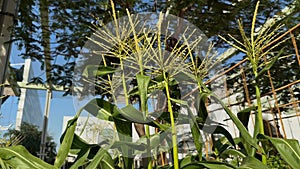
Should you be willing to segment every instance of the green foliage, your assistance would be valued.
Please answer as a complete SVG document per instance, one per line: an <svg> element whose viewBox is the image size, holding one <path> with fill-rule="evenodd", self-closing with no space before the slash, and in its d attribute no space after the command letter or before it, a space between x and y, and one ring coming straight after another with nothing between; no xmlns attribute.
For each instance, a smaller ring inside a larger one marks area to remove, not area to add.
<svg viewBox="0 0 300 169"><path fill-rule="evenodd" d="M82 78L97 77L102 80L94 82L100 84L100 94L102 98L93 99L80 109L74 118L69 121L61 139L61 144L53 167L31 155L22 146L15 146L0 149L0 165L4 168L10 167L15 168L61 168L68 154L78 155L71 168L78 168L84 166L89 169L100 168L122 168L127 169L132 168L133 158L136 154L171 152L160 144L161 139L165 139L168 145L173 148L173 165L161 166L156 162L155 168L181 168L185 169L210 168L230 169L239 168L268 168L267 164L271 167L278 165L273 162L277 157L272 154L275 150L280 154L280 159L285 161L279 165L287 164L295 169L299 168L300 152L299 144L294 140L277 139L263 135L259 84L254 84L256 90L255 95L257 99L257 107L250 107L238 114L246 114L253 110L259 111L256 120L254 138L247 130L244 123L220 99L203 84L209 70L215 66L220 60L213 58L208 58L209 54L204 58L192 55L194 48L199 41L190 42L185 39L176 40L175 45L169 42L170 37L161 35L160 25L162 18L158 18L158 29L155 35L150 36L146 29L140 32L135 32L134 21L130 16L129 11L149 9L151 5L143 7L137 5L139 1L129 1L125 3L111 4L107 6L103 2L93 1L91 5L86 5L87 1L66 3L62 1L49 1L52 10L68 16L64 22L71 18L82 21L85 17L80 8L90 8L94 11L101 10L101 19L96 19L98 26L90 29L97 30L103 28L100 22L109 20L105 13L108 8L113 8L112 19L117 23L115 8L120 10L119 15L127 14L130 19L127 26L120 28L125 35L133 35L130 40L122 38L118 35L106 40L110 43L120 42L113 50L109 51L109 56L105 56L101 65L87 65L82 73ZM238 5L255 9L252 21L247 20L243 23L253 23L245 29L240 21L237 27L233 27L240 31L241 37L237 39L230 35L237 44L226 41L246 54L251 63L249 67L252 71L256 80L260 79L262 74L276 64L281 52L276 55L275 59L271 59L265 64L261 64L261 59L271 53L271 49L275 49L277 44L264 51L262 47L269 44L279 27L275 27L275 31L260 32L255 36L256 17L259 17L258 5L254 6L246 2L239 2ZM82 109L102 120L113 122L119 137L96 144L89 144L75 134L76 125ZM171 13L178 12L180 17L191 16L193 21L199 21L191 11L205 11L213 15L224 9L229 10L229 21L233 20L240 9L227 6L226 2L204 1L167 1L154 10L166 8ZM72 57L77 57L78 52L76 47L85 41L84 35L88 35L90 30L87 30L86 34L73 34L90 24L91 19L87 19L83 27L75 27L66 32L62 31L56 32L61 44L56 49L68 59ZM212 125L206 105L211 99L219 103L238 129L241 137L233 139L229 132L219 123ZM176 125L180 122L182 124L190 124L190 128L197 152L197 156L189 155L182 159L178 160L178 151ZM182 99L180 94L179 81L174 77L182 73L196 83L199 100L195 100L196 114L191 111L188 102ZM147 101L150 97L150 93L157 90L163 92L166 96L166 106L158 112L159 116L150 113ZM212 127L214 131L209 133L214 138L221 135L225 136L214 141L214 149L207 159L203 157L202 133L210 131ZM134 143L132 139L132 123L146 125L146 130L151 126L157 128L159 132L152 135L148 132ZM126 60L130 63L138 64L138 74L131 76L124 73L124 64ZM118 109L116 91L121 86L123 87L121 93L125 98L126 106ZM57 64L53 69L54 81L58 82L63 79L57 78L62 74L54 71L67 71ZM42 56L28 49L26 55L31 55L39 60L43 60ZM162 57L162 46L169 50L171 59ZM111 79L117 71L121 84L114 84ZM133 98L137 100L141 109L137 109L128 100ZM65 30L59 22L53 22L52 28ZM188 115L181 115L180 108L187 108ZM169 131L170 137L162 138L160 134ZM148 168L152 168L152 158L151 155L148 159ZM118 157L111 155L110 151L116 151L119 155ZM154 64L149 66L146 61L151 58ZM60 17L53 15L53 20L62 21ZM23 13L36 16L32 13L27 13L22 6ZM74 45L74 38L78 38L78 44ZM128 79L132 79L132 85L128 86ZM250 38L246 36L246 31L250 32ZM105 38L104 34L99 34L100 38ZM70 39L66 38L72 35L77 35ZM33 1L28 1L31 7ZM126 13L122 8L127 7ZM208 15L205 19L212 19ZM256 158L259 154L262 158Z"/></svg>
<svg viewBox="0 0 300 169"><path fill-rule="evenodd" d="M198 153L199 159L200 161L202 158L202 151L203 147L202 140L203 140L202 135L200 131L201 131L198 123L196 119L190 109L191 108L186 108L188 109L189 121L190 126L192 134L194 141L195 146Z"/></svg>
<svg viewBox="0 0 300 169"><path fill-rule="evenodd" d="M267 164L270 167L268 168L275 169L290 169L291 167L281 158L280 154L276 154L278 155L271 155L268 157Z"/></svg>
<svg viewBox="0 0 300 169"><path fill-rule="evenodd" d="M226 112L232 120L236 126L239 130L240 134L241 132L241 137L246 143L247 144L257 149L257 150L260 149L254 138L252 138L252 137L240 120L237 117L222 101L215 96L213 96L214 98L218 100L218 101L222 106ZM248 154L249 155L251 154L251 150L249 149L246 150Z"/></svg>
<svg viewBox="0 0 300 169"><path fill-rule="evenodd" d="M236 167L229 165L231 164L228 164L216 161L201 161L203 162L191 163L188 164L181 168L184 169L191 169L212 168L229 169L233 169Z"/></svg>
<svg viewBox="0 0 300 169"><path fill-rule="evenodd" d="M77 114L74 118L68 121L67 127L63 135L62 136L62 141L59 149L58 152L54 165L55 167L60 168L63 164L68 155L69 152L73 142L74 134L76 127L78 117ZM82 111L78 112L81 113L81 112Z"/></svg>
<svg viewBox="0 0 300 169"><path fill-rule="evenodd" d="M288 164L293 168L299 168L300 166L299 162L300 156L300 146L298 140L290 139L273 138L268 136L263 135L259 135L258 137L263 140L268 140L277 151L280 155L280 159L281 158ZM270 158L274 159L274 156ZM275 158L276 160L276 155Z"/></svg>
<svg viewBox="0 0 300 169"><path fill-rule="evenodd" d="M0 148L0 157L4 164L8 166L9 166L13 168L35 169L55 169L57 168L45 162L29 153L23 146L19 145L20 146L15 146L4 148Z"/></svg>
<svg viewBox="0 0 300 169"><path fill-rule="evenodd" d="M247 157L245 157L242 162L241 166L238 168L245 168L243 169L251 168L255 169L256 168L266 169L270 168L257 159L253 157L249 156Z"/></svg>
<svg viewBox="0 0 300 169"><path fill-rule="evenodd" d="M11 140L15 140L15 139L19 140L17 144L19 145L23 145L32 155L37 156L40 151L40 147L41 139L42 132L40 131L39 130L37 126L31 125L27 123L22 123L21 126L20 131L18 130L8 130L8 132L4 134L4 137L8 137L10 141ZM45 161L51 164L53 164L56 154L56 144L51 136L47 136L46 141L46 145L45 152L47 155L45 159Z"/></svg>
<svg viewBox="0 0 300 169"><path fill-rule="evenodd" d="M94 25L103 26L114 18L111 15L112 7L108 0L86 0L74 1L54 0L48 0L50 20L50 29L52 49L51 51L52 67L51 71L52 79L52 83L65 86L68 91L67 94L71 94L72 78L75 63L74 59L78 57L81 49L94 30ZM238 35L239 29L235 19L241 18L244 22L244 27L246 32L250 32L251 26L251 16L255 8L255 4L251 1L223 0L218 1L202 0L175 0L155 2L151 1L131 0L124 3L121 1L114 1L116 10L119 18L127 14L126 9L131 13L148 12L165 12L169 10L169 13L188 20L202 30L217 46L226 47L229 45L216 36L230 34L235 35L238 40L242 38ZM40 1L30 0L20 0L18 15L17 19L18 23L15 28L14 40L17 44L24 52L20 54L22 58L29 58L41 62L41 69L44 69L43 42L40 36L41 29L40 18L38 11ZM256 25L262 25L267 19L279 13L283 6L291 5L291 0L285 0L275 1L265 0L260 3L261 8L258 14L258 19ZM287 24L287 28L293 26L297 20L297 9L290 16L282 21ZM299 76L295 73L286 71L280 67L281 71L274 70L274 75L281 76L282 79L283 72ZM285 67L296 69L296 64L288 65L289 61L285 61ZM35 82L44 83L45 79L34 78ZM294 76L288 76L289 79L278 83L287 83ZM55 62L56 58L65 58L65 61ZM265 83L264 88L270 86ZM294 50L289 47L289 51Z"/></svg>

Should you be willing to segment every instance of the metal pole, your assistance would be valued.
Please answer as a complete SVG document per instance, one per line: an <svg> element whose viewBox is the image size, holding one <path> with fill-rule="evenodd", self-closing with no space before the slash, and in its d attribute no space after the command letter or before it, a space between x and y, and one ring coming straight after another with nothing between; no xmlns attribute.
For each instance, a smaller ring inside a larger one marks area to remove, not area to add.
<svg viewBox="0 0 300 169"><path fill-rule="evenodd" d="M50 109L51 100L52 96L52 91L49 89L47 89L46 94L46 98L44 114L44 119L42 132L41 141L39 157L43 160L45 159L46 155L45 151L47 138L47 128L49 115Z"/></svg>

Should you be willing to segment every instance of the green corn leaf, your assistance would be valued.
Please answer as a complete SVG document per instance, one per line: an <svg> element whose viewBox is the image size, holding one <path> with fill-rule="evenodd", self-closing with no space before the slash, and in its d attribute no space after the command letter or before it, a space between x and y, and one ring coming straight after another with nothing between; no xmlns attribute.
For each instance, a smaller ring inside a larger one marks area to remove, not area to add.
<svg viewBox="0 0 300 169"><path fill-rule="evenodd" d="M242 113L240 114L244 113L248 113L257 109L257 106L253 106L249 107L238 112L238 113Z"/></svg>
<svg viewBox="0 0 300 169"><path fill-rule="evenodd" d="M131 142L132 134L132 122L129 120L121 116L121 112L127 112L126 109L122 111L119 110L116 106L111 103L106 101L103 99L96 98L89 102L84 108L87 111L93 115L99 118L104 120L113 121L115 124L117 131L119 135L119 140L127 142ZM134 161L130 158L124 157L124 162L126 166L131 166L133 162ZM127 146L123 146L122 148L122 152L125 153L130 153L130 151L127 151L131 148ZM97 164L95 163L99 164L99 161L98 161L91 164L89 165L93 166ZM124 154L124 156L127 156L131 154L129 154Z"/></svg>
<svg viewBox="0 0 300 169"><path fill-rule="evenodd" d="M108 146L104 148L102 148L100 149L95 156L91 161L89 165L85 168L88 169L93 169L98 168L98 167L100 164L102 160L103 158L104 160L104 157L108 155L107 150L112 146Z"/></svg>
<svg viewBox="0 0 300 169"><path fill-rule="evenodd" d="M121 109L120 110L120 115L132 122L134 122L144 124L148 123L152 121L152 119L148 117L146 118L144 118L143 114L132 105L128 105L126 106Z"/></svg>
<svg viewBox="0 0 300 169"><path fill-rule="evenodd" d="M189 116L189 118L190 126L194 142L196 149L198 153L199 158L201 161L202 157L202 154L203 140L200 130L200 128L197 121L189 107L187 107L188 112Z"/></svg>
<svg viewBox="0 0 300 169"><path fill-rule="evenodd" d="M298 140L291 139L287 139L275 138L264 135L259 134L257 138L261 140L265 139L269 140L279 153L284 160L285 161L293 168L295 169L299 169L300 167L300 162L299 164L300 158L300 148Z"/></svg>
<svg viewBox="0 0 300 169"><path fill-rule="evenodd" d="M223 151L220 155L220 157L225 158L229 158L227 157L232 156L244 158L246 157L243 153L235 149L227 149Z"/></svg>
<svg viewBox="0 0 300 169"><path fill-rule="evenodd" d="M134 155L146 153L147 151L147 140L146 136L144 136L140 138L135 142L118 141L114 142L114 143L111 148L116 148L120 150L122 150L122 146L126 145L134 150ZM150 136L150 145L151 149L157 148L157 147L161 146L161 143L163 138L161 137L161 133L157 133Z"/></svg>
<svg viewBox="0 0 300 169"><path fill-rule="evenodd" d="M161 140L162 140L164 139L160 136L164 136L160 133L162 132L157 132L159 133L156 133L152 135L150 135L150 147L153 148L151 149L156 148L161 145ZM147 145L147 137L144 136L144 137L139 138L136 143L140 144Z"/></svg>
<svg viewBox="0 0 300 169"><path fill-rule="evenodd" d="M77 158L80 158L80 156L85 154L88 150L89 152L88 157L86 158L90 159L93 158L98 151L99 151L100 147L100 145L98 144L89 144L78 136L79 135L74 134L74 136L70 151L70 153L75 154L79 155L78 156Z"/></svg>
<svg viewBox="0 0 300 169"><path fill-rule="evenodd" d="M132 123L136 123L145 124L155 127L159 128L161 130L166 130L170 128L171 127L165 124L161 124L148 117L145 119L140 111L133 107L133 105L128 105L119 110L120 116L117 117L119 118L126 119Z"/></svg>
<svg viewBox="0 0 300 169"><path fill-rule="evenodd" d="M106 66L92 65L88 65L84 70L82 76L86 77L87 78L95 77L97 76L101 76L109 74L116 72L116 69L111 67Z"/></svg>
<svg viewBox="0 0 300 169"><path fill-rule="evenodd" d="M0 159L0 167L3 169L9 169L9 167L7 163L6 165L0 157Z"/></svg>
<svg viewBox="0 0 300 169"><path fill-rule="evenodd" d="M53 166L34 156L27 151L26 148L20 145L16 146L13 146L5 148L0 148L0 158L3 164L0 165L8 165L14 168L19 169L58 169L58 168Z"/></svg>
<svg viewBox="0 0 300 169"><path fill-rule="evenodd" d="M115 169L114 165L114 161L108 152L106 152L104 156L100 162L100 168L103 169Z"/></svg>
<svg viewBox="0 0 300 169"><path fill-rule="evenodd" d="M117 106L109 102L99 98L94 98L96 99L93 99L84 106L84 110L85 110L94 116L100 119L109 121L113 121L113 117L118 115L119 114Z"/></svg>
<svg viewBox="0 0 300 169"><path fill-rule="evenodd" d="M257 108L256 106L252 106L250 107L245 109L237 113L237 116L238 118L242 123L245 127L247 129L248 124L250 116L251 111L256 110ZM249 144L245 144L248 142L243 138L241 138L241 141L244 146L245 150L248 152L252 151L251 150L251 146Z"/></svg>
<svg viewBox="0 0 300 169"><path fill-rule="evenodd" d="M117 130L120 141L128 142L132 142L132 122L130 121L126 121L115 118L114 120L115 126ZM122 145L124 146L121 146L125 168L131 168L133 164L133 159L129 157L131 157L133 153L132 148L126 145Z"/></svg>
<svg viewBox="0 0 300 169"><path fill-rule="evenodd" d="M245 127L247 128L250 116L251 111L253 111L257 109L257 106L253 106L249 107L243 110L238 112L237 115L238 119L242 122Z"/></svg>
<svg viewBox="0 0 300 169"><path fill-rule="evenodd" d="M235 167L229 164L216 161L200 161L202 162L195 163L191 163L187 165L186 165L181 169L200 169L204 168L207 169L205 168L218 169L234 169Z"/></svg>
<svg viewBox="0 0 300 169"><path fill-rule="evenodd" d="M88 159L88 154L89 156L90 149L86 150L88 151L81 150L83 151L80 151L77 157L75 163L69 168L72 169L77 169L81 166L86 164Z"/></svg>
<svg viewBox="0 0 300 169"><path fill-rule="evenodd" d="M261 149L256 142L255 139L253 139L243 124L231 110L216 96L214 95L210 95L215 99L221 104L223 108L229 116L239 130L241 134L241 136L248 144L257 149ZM251 154L250 150L246 150L249 151L246 153Z"/></svg>
<svg viewBox="0 0 300 169"><path fill-rule="evenodd" d="M206 106L207 97L211 94L210 93L202 92L199 95L198 105L197 103L198 107L199 105L198 109L198 117L203 120L205 120L201 123L204 123L208 116L208 114Z"/></svg>
<svg viewBox="0 0 300 169"><path fill-rule="evenodd" d="M239 168L238 166L238 169L268 169L270 168L262 163L262 162L255 158L250 156L247 156L247 157L243 159L242 164Z"/></svg>
<svg viewBox="0 0 300 169"><path fill-rule="evenodd" d="M71 149L86 149L86 150L90 148L91 147L97 146L100 147L98 144L89 144L84 140L81 138L76 134L74 134L73 140L72 144Z"/></svg>
<svg viewBox="0 0 300 169"><path fill-rule="evenodd" d="M189 164L191 164L193 161L192 156L186 156L186 157L180 160L180 168L182 168Z"/></svg>
<svg viewBox="0 0 300 169"><path fill-rule="evenodd" d="M148 85L148 93L150 93L151 92L160 89L158 90L163 90L164 88L164 84L165 82L162 75L159 75L154 78L155 79L150 80L150 81ZM127 93L131 96L138 95L139 93L138 86L134 86L136 87L132 87L134 88L132 89Z"/></svg>
<svg viewBox="0 0 300 169"><path fill-rule="evenodd" d="M178 99L170 98L170 100L178 104L183 105L187 105L187 102L183 100Z"/></svg>
<svg viewBox="0 0 300 169"><path fill-rule="evenodd" d="M137 74L136 77L138 86L138 90L140 98L140 103L144 118L145 120L147 117L146 111L147 109L147 98L148 86L151 79L149 76L141 75L142 74Z"/></svg>
<svg viewBox="0 0 300 169"><path fill-rule="evenodd" d="M204 132L215 134L223 134L231 144L234 148L235 147L235 143L234 140L231 135L224 127L217 125L210 125L206 126L203 127L202 125L201 127Z"/></svg>
<svg viewBox="0 0 300 169"><path fill-rule="evenodd" d="M81 109L78 114L72 119L68 121L67 127L61 139L62 141L59 149L57 155L54 165L55 167L60 168L63 164L64 163L66 158L67 158L69 152L72 145L73 140L75 131L78 118L79 113L80 115Z"/></svg>
<svg viewBox="0 0 300 169"><path fill-rule="evenodd" d="M122 151L122 147L127 146L125 147L129 147L135 150L135 151L144 152L145 152L146 148L146 143L145 141L141 141L141 139L139 143L137 142L133 143L135 142L123 141L118 141L114 142L111 148L116 149L120 149L118 150Z"/></svg>

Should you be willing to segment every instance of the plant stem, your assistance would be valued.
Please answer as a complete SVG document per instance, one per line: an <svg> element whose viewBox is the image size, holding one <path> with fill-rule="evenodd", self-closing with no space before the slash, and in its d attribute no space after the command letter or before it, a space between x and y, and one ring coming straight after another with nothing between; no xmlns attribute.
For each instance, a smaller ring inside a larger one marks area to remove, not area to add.
<svg viewBox="0 0 300 169"><path fill-rule="evenodd" d="M176 129L175 122L173 114L173 110L172 108L170 92L169 93L168 79L165 72L163 72L163 75L165 83L166 94L167 96L168 110L170 114L171 123L172 137L173 154L173 157L174 169L179 169L178 151L177 142Z"/></svg>
<svg viewBox="0 0 300 169"><path fill-rule="evenodd" d="M147 139L147 152L148 164L147 168L150 169L152 169L152 163L151 152L150 137L150 130L149 125L145 125L145 132ZM146 109L147 110L142 110L142 112L145 112L147 118L148 116L148 110Z"/></svg>
<svg viewBox="0 0 300 169"><path fill-rule="evenodd" d="M150 130L149 125L145 125L145 132L147 140L147 152L148 164L147 168L150 169L152 169L152 160L151 153L150 136ZM140 74L143 75L144 75L143 64L143 60L142 55L139 54L138 61L140 70ZM148 117L148 115L147 100L146 103L144 103L140 102L141 106L140 104L143 113L145 113L145 116ZM145 104L147 105L142 105Z"/></svg>
<svg viewBox="0 0 300 169"><path fill-rule="evenodd" d="M147 152L148 164L147 168L150 169L152 169L152 162L151 153L150 136L150 130L149 125L145 125L145 133L147 140ZM141 76L142 75L144 75L143 64L143 58L141 54L139 53L138 54L138 62ZM140 102L141 105L140 106L142 110L143 113L145 113L145 116L148 117L148 115L147 100L146 103L144 103ZM137 52L139 52L139 48L138 46L138 42L137 40L135 41L136 45ZM147 105L142 105L145 104Z"/></svg>
<svg viewBox="0 0 300 169"><path fill-rule="evenodd" d="M147 168L150 169L152 169L152 161L151 154L150 139L150 132L149 125L145 125L145 129L147 140L147 152L148 164Z"/></svg>
<svg viewBox="0 0 300 169"><path fill-rule="evenodd" d="M129 103L129 97L127 93L126 81L124 71L124 67L123 60L124 59L120 58L120 65L122 73L122 83L124 92L126 107Z"/></svg>
<svg viewBox="0 0 300 169"><path fill-rule="evenodd" d="M261 95L259 86L256 81L255 86L256 95L257 103L257 113L255 117L255 121L254 136L256 140L257 134L264 134L264 128L263 123L262 112ZM262 156L262 162L263 164L267 164L267 159L265 155L263 153ZM252 70L254 71L255 79L257 76L257 72L256 70Z"/></svg>
<svg viewBox="0 0 300 169"><path fill-rule="evenodd" d="M126 81L125 77L124 68L123 58L120 57L120 65L122 73L122 81L123 89L125 100L126 106L129 105L129 97L127 91ZM126 157L127 156L123 156L124 159L123 168L133 168L133 159L128 156ZM124 154L125 155L132 155L132 149L128 147L124 146L121 147L121 148ZM132 141L132 138L125 138L120 137L121 141L123 138L123 141ZM115 99L117 99L116 97ZM132 133L131 136L132 137Z"/></svg>
<svg viewBox="0 0 300 169"><path fill-rule="evenodd" d="M256 83L255 86L256 95L257 103L257 111L255 125L255 130L257 130L253 132L255 132L255 136L256 138L257 134L264 134L263 121L262 114L262 110L261 99L259 86Z"/></svg>

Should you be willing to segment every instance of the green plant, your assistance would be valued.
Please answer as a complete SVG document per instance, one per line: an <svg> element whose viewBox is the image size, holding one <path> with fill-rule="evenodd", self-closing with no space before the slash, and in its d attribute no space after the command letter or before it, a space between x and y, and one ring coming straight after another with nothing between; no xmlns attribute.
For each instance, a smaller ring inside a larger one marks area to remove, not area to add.
<svg viewBox="0 0 300 169"><path fill-rule="evenodd" d="M0 140L0 147L6 147L19 145L20 143L24 138L25 137L20 134L16 135L12 137L5 134L4 134L2 138Z"/></svg>
<svg viewBox="0 0 300 169"><path fill-rule="evenodd" d="M5 133L4 132L4 137L5 137L12 141L10 146L19 145L21 145L25 147L32 155L37 156L40 151L40 147L41 137L42 132L40 131L39 131L38 127L24 122L24 123L21 124L21 126L20 130L10 129ZM47 136L46 141L46 149L45 153L47 154L45 161L51 164L54 162L56 154L56 144L51 136Z"/></svg>
<svg viewBox="0 0 300 169"><path fill-rule="evenodd" d="M267 160L267 165L272 169L290 169L291 167L281 158L279 154L275 155L270 155Z"/></svg>
<svg viewBox="0 0 300 169"><path fill-rule="evenodd" d="M148 154L147 168L181 168L185 169L196 168L263 168L269 168L263 164L276 165L271 161L275 158L271 152L276 150L287 164L294 168L299 168L300 150L299 143L294 140L273 138L263 135L259 86L256 86L257 107L250 107L240 113L250 112L257 109L257 113L254 136L252 137L238 117L214 94L204 82L210 68L214 68L223 58L216 59L212 53L212 46L209 46L205 57L200 58L195 51L200 42L199 39L193 40L188 39L194 34L180 37L175 42L170 35L162 33L161 26L163 18L161 14L157 20L157 30L153 32L143 26L138 32L135 28L139 19L133 18L128 11L127 25L118 21L116 14L113 10L113 17L114 30L106 27L95 27L95 39L89 39L100 48L109 49L97 56L102 58L101 64L92 64L83 65L82 78L90 84L95 84L96 89L102 92L103 96L91 100L77 112L73 119L69 120L66 128L61 138L61 144L54 165L49 165L31 155L21 146L5 148L0 149L0 163L5 167L10 166L14 168L20 167L29 168L61 168L69 153L78 155L71 168L75 169L83 166L90 169L99 168L133 168L133 157L137 154ZM251 63L252 69L257 81L266 70L268 70L280 55L280 51L275 58L265 64L260 62L261 58L270 52L273 46L265 52L260 48L269 43L273 34L263 33L254 35L254 26L258 5L257 6L254 15L252 31L250 38L246 36L239 21L240 28L244 43L237 41L238 45L227 42L246 53ZM98 144L90 144L81 139L75 132L77 121L83 110L100 119L114 123L118 136ZM206 103L213 100L220 104L239 130L242 136L234 139L226 129L220 124L207 124L209 117ZM197 152L197 156L189 155L179 161L177 143L176 126L179 122L189 124ZM155 113L150 112L148 101L150 94L155 91L162 91L166 96L166 105L159 116L154 117ZM182 79L194 83L197 90L198 99L192 104L181 97L179 84ZM166 139L169 146L173 148L173 165L160 166L156 158L152 157L152 153L171 152L160 144L160 139ZM202 142L202 131L207 132L212 130L211 137L219 137L214 143L214 151L208 159L204 158L202 154L203 147ZM141 136L136 142L132 142L132 123L145 124L145 136ZM121 108L118 107L118 95L124 96L125 106ZM159 129L157 133L151 134L149 130L149 126ZM109 150L115 150L122 155L115 156L111 155ZM170 131L171 137L162 137L161 133ZM126 74L126 65L134 71ZM197 115L192 114L191 106L196 108ZM256 152L264 157L260 160L255 157ZM180 108L187 109L187 114L181 114ZM140 108L136 109L133 105L136 100ZM97 38L104 39L106 43L101 43ZM97 77L95 81L89 79L92 77Z"/></svg>
<svg viewBox="0 0 300 169"><path fill-rule="evenodd" d="M224 38L225 37L219 36L225 41L241 51L246 54L247 58L250 62L255 81L256 100L257 112L255 115L255 125L253 137L256 138L258 134L264 134L262 111L261 94L260 87L258 83L259 78L261 78L264 73L269 70L282 54L282 50L273 58L272 58L267 62L262 62L265 57L270 54L273 49L282 43L282 42L276 44L266 49L266 46L276 37L280 34L276 32L282 27L280 25L275 28L271 30L275 23L273 23L266 29L262 31L255 32L255 24L258 11L259 3L261 1L258 1L255 8L254 15L252 20L252 24L250 38L248 38L245 32L241 21L238 22L239 26L240 32L243 42L238 40L231 35L229 35L237 44L232 43ZM266 157L263 151L262 160L265 165L266 163ZM252 157L255 152L252 148Z"/></svg>

